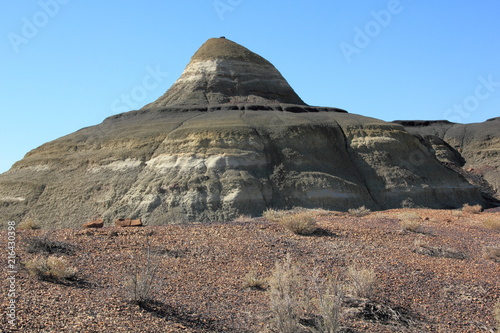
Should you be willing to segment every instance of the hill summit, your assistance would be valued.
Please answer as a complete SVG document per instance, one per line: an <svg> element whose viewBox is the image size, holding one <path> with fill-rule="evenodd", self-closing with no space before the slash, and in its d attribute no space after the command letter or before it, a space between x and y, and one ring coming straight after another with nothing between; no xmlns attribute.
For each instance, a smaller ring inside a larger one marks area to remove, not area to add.
<svg viewBox="0 0 500 333"><path fill-rule="evenodd" d="M223 38L210 39L196 52L180 77L162 97L140 109L108 117L100 124L82 129L36 148L0 177L0 221L34 219L49 227L74 227L98 217L109 223L118 218L134 219L141 218L148 225L175 223L186 221L211 221L230 220L242 214L257 216L268 208L281 209L293 207L319 208L342 210L364 206L373 210L413 206L436 208L458 208L466 203L488 205L479 189L469 183L459 174L440 163L429 146L397 124L353 114L334 108L308 106L302 101L271 63L242 46Z"/></svg>
<svg viewBox="0 0 500 333"><path fill-rule="evenodd" d="M148 108L172 105L201 105L250 103L267 105L281 103L306 105L294 91L276 68L268 61L244 47L225 38L212 38L205 42L193 56L181 76L167 92L155 102L147 106Z"/></svg>

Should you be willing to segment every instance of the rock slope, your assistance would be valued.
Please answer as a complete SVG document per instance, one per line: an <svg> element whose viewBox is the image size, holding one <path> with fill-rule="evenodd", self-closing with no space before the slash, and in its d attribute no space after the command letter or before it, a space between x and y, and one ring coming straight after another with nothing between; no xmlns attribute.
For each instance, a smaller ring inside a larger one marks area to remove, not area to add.
<svg viewBox="0 0 500 333"><path fill-rule="evenodd" d="M428 147L430 152L436 156L441 162L460 167L471 176L476 175L485 179L491 187L490 194L500 199L500 117L493 118L481 123L467 124L460 124L443 121L396 121L396 123L403 125L407 131L415 135Z"/></svg>
<svg viewBox="0 0 500 333"><path fill-rule="evenodd" d="M10 170L0 176L0 218L19 220L31 217L53 227L76 226L100 216L108 221L118 218L142 218L146 224L163 224L184 221L209 221L230 219L241 214L258 215L268 207L319 207L342 210L363 205L373 209L384 209L412 205L440 208L460 207L465 203L486 204L478 188L471 185L460 175L442 165L425 145L399 125L348 113L340 109L307 106L270 63L236 43L221 38L208 40L193 57L178 81L159 99L141 109L109 117L98 125L86 128L48 143L30 152Z"/></svg>

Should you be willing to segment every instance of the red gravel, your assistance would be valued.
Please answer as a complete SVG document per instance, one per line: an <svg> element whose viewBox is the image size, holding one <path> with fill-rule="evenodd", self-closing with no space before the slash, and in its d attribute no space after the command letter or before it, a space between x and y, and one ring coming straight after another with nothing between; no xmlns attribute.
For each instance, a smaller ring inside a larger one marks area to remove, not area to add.
<svg viewBox="0 0 500 333"><path fill-rule="evenodd" d="M84 332L268 332L269 312L267 291L244 288L245 275L254 270L263 276L269 276L276 261L285 257L287 253L307 271L319 270L325 274L340 274L353 265L375 269L379 285L371 304L396 310L406 319L399 322L378 320L345 314L342 324L353 332L488 332L495 326L492 311L500 296L500 264L483 256L487 247L500 246L500 231L486 228L482 223L489 219L500 219L500 213L463 214L445 210L407 209L372 213L368 216L357 218L334 212L311 211L318 219L322 231L310 236L298 236L263 218L209 225L172 225L161 227L123 228L107 228L92 230L43 230L17 231L17 256L23 263L36 255L27 252L27 239L48 234L49 239L74 244L74 254L61 254L78 270L77 279L63 284L38 280L21 267L16 275L17 325L10 326L4 313L0 322L3 332ZM149 241L154 263L159 263L158 282L162 285L154 295L154 301L141 306L127 302L124 281L135 264L143 269L146 264L145 250ZM422 245L432 248L462 253L466 259L435 257L417 253ZM9 301L8 294L7 269L1 269L0 299L5 313ZM411 219L421 224L421 232L404 231L399 220ZM3 245L8 235L4 229L0 234Z"/></svg>

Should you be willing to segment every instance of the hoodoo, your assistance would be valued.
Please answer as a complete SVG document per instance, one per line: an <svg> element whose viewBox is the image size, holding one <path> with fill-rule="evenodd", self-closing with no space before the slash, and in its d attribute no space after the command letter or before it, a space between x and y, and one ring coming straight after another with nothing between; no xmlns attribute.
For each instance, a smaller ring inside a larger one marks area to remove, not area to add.
<svg viewBox="0 0 500 333"><path fill-rule="evenodd" d="M85 128L36 148L0 177L0 219L5 220L20 220L31 217L50 227L77 226L99 215L108 223L119 218L140 219L146 224L162 224L190 221L228 220L241 214L260 215L267 207L284 208L298 206L343 210L364 205L372 209L383 209L409 205L443 208L461 207L464 203L486 204L479 189L470 184L460 175L441 164L425 145L399 125L348 113L339 109L306 105L272 64L260 56L225 38L215 38L209 40L196 52L180 77L162 97L138 110L111 116L98 125Z"/></svg>

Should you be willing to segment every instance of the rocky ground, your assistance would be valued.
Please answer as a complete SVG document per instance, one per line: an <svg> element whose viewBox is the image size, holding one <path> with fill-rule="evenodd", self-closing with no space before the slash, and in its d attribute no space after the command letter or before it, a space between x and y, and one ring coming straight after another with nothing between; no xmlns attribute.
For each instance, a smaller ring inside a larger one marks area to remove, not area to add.
<svg viewBox="0 0 500 333"><path fill-rule="evenodd" d="M276 223L263 218L245 219L227 223L156 226L137 228L69 229L51 230L16 230L17 259L25 263L39 255L48 256L41 248L28 250L39 239L52 245L48 249L77 269L76 277L66 280L41 280L29 274L27 268L20 264L15 279L17 326L10 326L4 313L0 323L2 332L270 332L269 288L266 283L255 289L247 287L251 273L263 279L270 276L277 260L290 256L306 273L338 276L341 282L348 267L372 268L376 275L376 290L370 298L346 301L341 321L345 332L494 332L495 321L492 312L500 297L500 265L498 256L492 255L491 248L500 246L500 233L498 228L500 212L473 214L449 210L401 209L373 213L363 217L354 217L340 212L309 211L317 219L320 229L309 236L296 235ZM148 269L148 247L151 267L157 268L152 299L139 305L130 302L127 281L135 269L143 272ZM0 289L3 312L8 304L7 270L2 268L0 275L3 282ZM8 233L4 229L0 234L3 245ZM4 250L4 266L7 261Z"/></svg>

